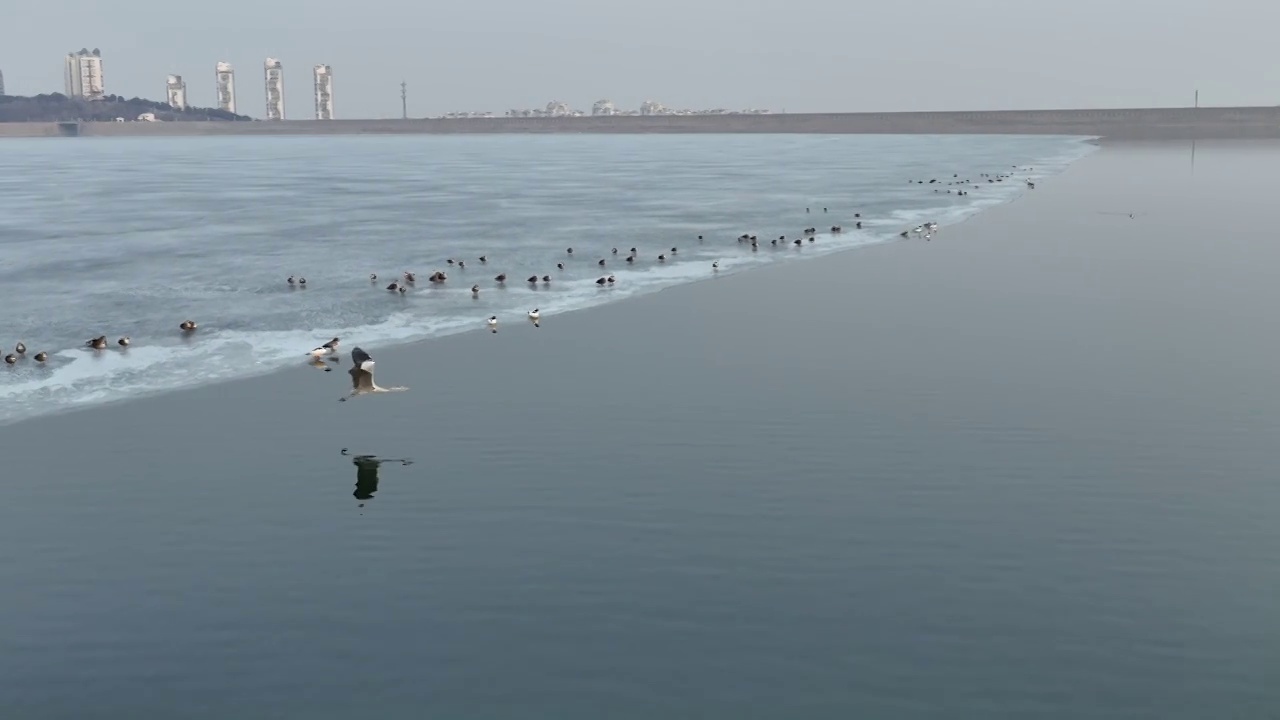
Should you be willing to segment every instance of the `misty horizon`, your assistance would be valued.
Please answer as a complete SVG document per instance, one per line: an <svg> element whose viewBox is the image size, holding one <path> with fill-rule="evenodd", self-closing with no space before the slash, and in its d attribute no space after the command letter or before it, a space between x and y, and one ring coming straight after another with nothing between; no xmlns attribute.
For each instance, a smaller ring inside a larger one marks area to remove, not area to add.
<svg viewBox="0 0 1280 720"><path fill-rule="evenodd" d="M285 0L268 6L236 0L219 3L217 14L181 20L156 0L126 0L112 7L72 0L54 6L28 2L8 11L5 25L16 30L0 44L0 70L12 95L63 92L63 57L83 47L101 49L106 93L163 101L166 75L182 75L191 106L214 107L214 64L222 60L235 66L237 113L264 117L263 61L272 56L283 62L286 118L314 118L312 68L319 63L333 67L335 118L393 118L401 115L400 81L408 82L408 112L415 117L474 111L495 113L562 101L583 112L603 98L628 111L652 100L671 108L826 112L1161 107L1190 106L1198 89L1202 105L1275 105L1280 97L1280 70L1266 55L1280 8L1243 0L1177 7L1141 0L1119 4L1088 0L1065 7L1042 7L1002 0L973 4L922 0L911 5L852 6L820 0L763 0L749 4L710 0L687 6L666 0L608 9L582 0L546 0L535 5L501 0L427 8L399 0L373 0L354 7L331 0Z"/></svg>

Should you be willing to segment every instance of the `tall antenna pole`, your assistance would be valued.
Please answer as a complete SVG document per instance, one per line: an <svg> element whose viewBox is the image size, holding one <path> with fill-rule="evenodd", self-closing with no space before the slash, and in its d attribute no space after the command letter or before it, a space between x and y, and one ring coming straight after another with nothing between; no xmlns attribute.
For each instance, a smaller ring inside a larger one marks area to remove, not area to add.
<svg viewBox="0 0 1280 720"><path fill-rule="evenodd" d="M1197 108L1199 107L1198 100L1198 89L1196 89L1195 92L1195 107Z"/></svg>
<svg viewBox="0 0 1280 720"><path fill-rule="evenodd" d="M403 80L400 85L401 89L402 109L402 119L408 119L407 108L407 83Z"/></svg>

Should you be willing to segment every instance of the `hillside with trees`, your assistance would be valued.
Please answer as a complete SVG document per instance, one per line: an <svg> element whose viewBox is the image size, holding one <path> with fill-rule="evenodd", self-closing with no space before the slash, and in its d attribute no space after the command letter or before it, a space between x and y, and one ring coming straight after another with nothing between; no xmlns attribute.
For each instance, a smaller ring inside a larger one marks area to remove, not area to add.
<svg viewBox="0 0 1280 720"><path fill-rule="evenodd" d="M0 122L31 122L114 121L118 118L134 120L145 113L154 114L156 120L172 122L191 121L250 121L250 117L216 109L189 107L183 110L176 110L165 103L136 98L126 99L120 96L108 95L98 101L68 97L59 93L31 96L16 96L0 95Z"/></svg>

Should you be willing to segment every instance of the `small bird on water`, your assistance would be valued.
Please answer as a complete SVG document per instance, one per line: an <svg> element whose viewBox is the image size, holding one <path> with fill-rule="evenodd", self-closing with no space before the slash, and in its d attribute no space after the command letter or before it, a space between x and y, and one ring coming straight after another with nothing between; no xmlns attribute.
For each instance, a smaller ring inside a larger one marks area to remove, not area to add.
<svg viewBox="0 0 1280 720"><path fill-rule="evenodd" d="M498 321L496 316L490 316L486 321L487 326L489 327L492 333L496 333Z"/></svg>
<svg viewBox="0 0 1280 720"><path fill-rule="evenodd" d="M536 308L528 313L528 317L535 327L540 327L540 314L539 309Z"/></svg>
<svg viewBox="0 0 1280 720"><path fill-rule="evenodd" d="M319 358L335 354L339 345L339 338L336 337L331 340L313 349L307 354L314 358Z"/></svg>

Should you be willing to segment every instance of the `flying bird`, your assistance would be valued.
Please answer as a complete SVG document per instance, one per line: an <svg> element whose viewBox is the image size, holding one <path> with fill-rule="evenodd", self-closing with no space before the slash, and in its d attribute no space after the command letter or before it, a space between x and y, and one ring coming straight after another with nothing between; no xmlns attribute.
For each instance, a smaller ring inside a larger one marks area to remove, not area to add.
<svg viewBox="0 0 1280 720"><path fill-rule="evenodd" d="M348 371L352 378L352 392L339 400L343 401L355 396L370 393L397 392L409 389L401 386L385 388L379 386L375 383L373 371L375 363L369 354L359 347L355 347L351 352L352 368Z"/></svg>

